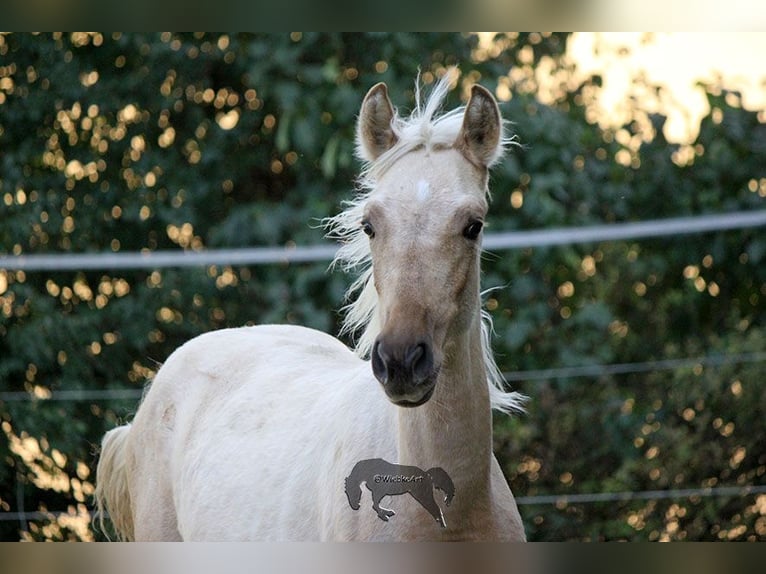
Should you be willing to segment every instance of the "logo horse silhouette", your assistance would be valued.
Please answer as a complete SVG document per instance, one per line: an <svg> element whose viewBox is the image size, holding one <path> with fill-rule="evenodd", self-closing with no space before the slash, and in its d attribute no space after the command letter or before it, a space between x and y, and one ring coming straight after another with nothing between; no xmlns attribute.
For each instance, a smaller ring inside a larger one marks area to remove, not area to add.
<svg viewBox="0 0 766 574"><path fill-rule="evenodd" d="M455 494L455 487L450 477L441 467L435 467L425 471L415 466L407 466L391 463L383 459L378 458L358 461L345 481L345 492L352 510L359 510L362 493L361 482L372 492L372 507L380 519L387 522L389 518L395 515L395 511L380 506L381 500L386 496L393 496L408 493L428 511L442 527L447 528L441 508L434 499L433 488L443 491L445 505L449 506Z"/></svg>

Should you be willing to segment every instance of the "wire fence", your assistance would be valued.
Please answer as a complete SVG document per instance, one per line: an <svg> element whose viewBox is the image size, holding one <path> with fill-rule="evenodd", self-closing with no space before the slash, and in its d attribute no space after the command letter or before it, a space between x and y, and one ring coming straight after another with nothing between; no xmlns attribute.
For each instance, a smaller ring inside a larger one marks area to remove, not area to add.
<svg viewBox="0 0 766 574"><path fill-rule="evenodd" d="M516 497L517 505L546 505L587 504L611 502L630 502L640 500L656 500L702 498L719 497L739 497L766 493L766 486L730 486L641 491L605 492L591 493L559 494Z"/></svg>
<svg viewBox="0 0 766 574"><path fill-rule="evenodd" d="M135 269L221 265L263 265L279 263L298 263L330 261L338 251L335 245L298 246L291 244L285 247L263 247L228 249L142 251L125 253L92 253L74 254L70 253L15 255L0 255L0 269L29 271L69 271ZM491 233L484 236L483 247L489 251L554 246L582 243L642 239L766 226L766 210L758 210L627 223L620 223L574 228L570 227Z"/></svg>
<svg viewBox="0 0 766 574"><path fill-rule="evenodd" d="M706 356L627 363L583 365L548 369L504 372L503 376L507 382L532 382L583 377L598 377L678 370L700 367L717 367L729 365L766 362L766 352L754 352L750 353L718 354ZM45 402L130 400L135 401L141 398L144 392L143 388L122 389L55 390L42 395L24 391L0 392L0 402L23 402L28 401Z"/></svg>
<svg viewBox="0 0 766 574"><path fill-rule="evenodd" d="M740 497L753 495L766 494L766 486L722 486L718 487L636 491L608 492L521 496L514 498L519 506L548 505L554 505L562 507L572 504L588 504L621 502L626 503L649 500L670 500L702 498L730 497ZM55 520L62 517L71 517L72 513L64 511L23 511L21 512L0 512L0 522L17 521L24 523L32 521ZM94 509L90 516L97 514Z"/></svg>
<svg viewBox="0 0 766 574"><path fill-rule="evenodd" d="M226 249L195 251L158 251L134 253L56 254L0 255L0 269L30 272L49 271L77 271L103 269L127 269L229 265L256 265L329 261L334 257L338 247L332 245L302 246ZM487 234L483 242L484 248L490 250L515 249L622 240L631 240L759 227L766 226L766 210L584 227L507 232ZM766 360L766 351L725 355L717 354L708 356L613 364L598 364L535 370L505 372L504 376L508 382L536 381L582 377L598 377L690 368L698 366L718 367L723 365L762 362ZM766 486L732 485L718 487L657 490L536 495L517 497L518 505L556 505L628 502L643 500L684 499L718 497L742 497L766 493ZM35 401L74 401L139 400L144 389L95 389L91 390L57 390L41 396L26 392L0 392L0 402ZM72 514L64 511L24 511L22 507L18 512L0 512L0 521L19 521L23 528L28 521L54 520Z"/></svg>
<svg viewBox="0 0 766 574"><path fill-rule="evenodd" d="M689 358L666 359L640 362L608 364L597 364L556 368L536 370L516 371L503 373L505 379L509 382L535 381L584 377L597 377L617 375L622 375L694 368L699 366L715 367L732 364L756 363L766 361L766 352L752 352L753 353L718 354Z"/></svg>

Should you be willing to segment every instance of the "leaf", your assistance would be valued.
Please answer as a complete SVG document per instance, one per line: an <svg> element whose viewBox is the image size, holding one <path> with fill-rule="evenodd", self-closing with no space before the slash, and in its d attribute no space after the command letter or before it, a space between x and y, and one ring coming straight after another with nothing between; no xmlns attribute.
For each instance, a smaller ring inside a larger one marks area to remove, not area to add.
<svg viewBox="0 0 766 574"><path fill-rule="evenodd" d="M326 179L332 179L336 172L338 147L340 139L336 134L329 139L325 147L321 160L321 166L322 172Z"/></svg>

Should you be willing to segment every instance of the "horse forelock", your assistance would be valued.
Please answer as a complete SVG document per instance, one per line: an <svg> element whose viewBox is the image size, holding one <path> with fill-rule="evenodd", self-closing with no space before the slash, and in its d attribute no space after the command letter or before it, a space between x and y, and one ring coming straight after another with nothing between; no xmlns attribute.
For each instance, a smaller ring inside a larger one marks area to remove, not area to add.
<svg viewBox="0 0 766 574"><path fill-rule="evenodd" d="M395 108L391 126L396 138L396 143L384 153L372 160L367 160L361 148L361 141L357 142L357 155L362 162L362 169L358 180L361 190L372 191L375 187L376 181L401 158L411 152L424 148L429 150L452 148L456 144L462 128L466 106L462 105L442 114L442 106L458 74L456 68L450 68L433 87L425 100L421 99L421 85L419 75L415 83L415 107L408 116L402 117ZM501 119L501 136L497 151L493 160L488 167L491 167L501 160L506 150L513 145L517 145L516 138L506 133L507 121Z"/></svg>
<svg viewBox="0 0 766 574"><path fill-rule="evenodd" d="M347 272L355 271L360 274L347 290L345 297L348 302L343 308L344 315L340 334L352 336L355 352L362 358L369 358L372 348L381 328L376 311L378 306L378 294L373 284L371 255L369 241L361 226L365 205L375 190L377 180L404 156L419 149L439 149L452 147L462 130L465 105L441 114L440 109L450 89L453 73L448 73L434 86L425 102L421 101L419 77L416 83L416 107L408 117L401 117L396 113L391 124L398 140L391 148L372 161L364 161L355 197L343 204L345 208L337 215L324 221L329 237L340 241L341 245L331 265ZM482 309L482 347L492 408L508 413L523 413L526 397L516 392L507 392L505 381L494 359L490 341L492 327L490 315ZM502 134L494 163L499 161L507 147L516 144L515 138Z"/></svg>

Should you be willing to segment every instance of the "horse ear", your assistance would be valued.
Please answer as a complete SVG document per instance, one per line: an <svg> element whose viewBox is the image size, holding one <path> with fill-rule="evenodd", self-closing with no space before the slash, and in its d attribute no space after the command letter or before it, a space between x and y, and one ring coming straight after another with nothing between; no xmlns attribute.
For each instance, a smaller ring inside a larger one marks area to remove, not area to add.
<svg viewBox="0 0 766 574"><path fill-rule="evenodd" d="M378 83L370 89L365 97L361 107L357 128L357 148L359 156L364 160L373 161L389 149L399 140L392 127L392 123L395 114L393 106L388 96L387 86L383 83Z"/></svg>
<svg viewBox="0 0 766 574"><path fill-rule="evenodd" d="M501 143L502 122L498 106L494 97L487 89L479 85L473 85L471 95L465 110L462 127L455 145L471 162L484 167L489 167L499 159L503 151Z"/></svg>

